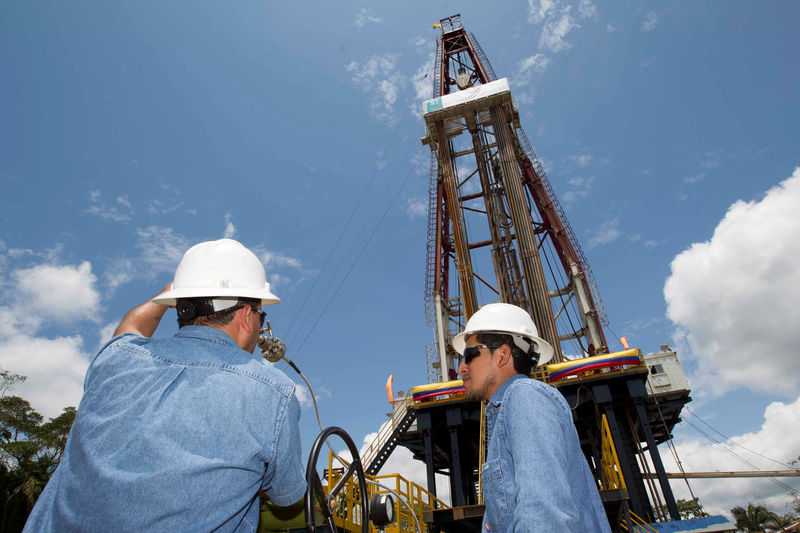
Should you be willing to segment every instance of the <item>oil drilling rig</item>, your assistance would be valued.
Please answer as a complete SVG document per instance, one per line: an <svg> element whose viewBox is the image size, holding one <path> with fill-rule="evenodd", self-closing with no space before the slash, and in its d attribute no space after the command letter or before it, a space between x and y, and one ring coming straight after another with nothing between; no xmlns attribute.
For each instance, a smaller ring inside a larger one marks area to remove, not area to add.
<svg viewBox="0 0 800 533"><path fill-rule="evenodd" d="M389 533L410 531L479 532L484 511L480 473L488 442L481 402L466 400L462 381L457 379L458 356L450 342L482 304L501 301L527 309L541 336L556 349L551 363L534 371L533 377L554 386L570 405L584 455L595 478L612 530L649 531L647 522L681 519L656 445L669 439L684 404L690 401L688 383L662 372L676 357L665 345L655 359L634 348L611 353L603 328L607 323L592 272L540 163L523 130L508 81L497 77L474 36L464 30L459 14L439 21L431 98L422 104L426 130L421 142L430 148L429 216L425 289L426 314L435 334L426 354L428 384L420 385L393 403L393 411L368 449L361 451L361 462L370 481L390 484L402 502L396 501L393 519L381 529ZM368 496L381 495L387 488L363 490L352 485L331 501L336 529L355 532L367 520L357 506ZM394 474L378 475L397 446L405 447L426 466L427 490ZM327 487L341 486L347 474L330 459L324 478ZM437 498L437 475L443 475L449 484L450 505Z"/></svg>
<svg viewBox="0 0 800 533"><path fill-rule="evenodd" d="M521 127L518 110L506 78L498 78L474 36L464 30L459 14L440 20L434 67L432 98L422 103L426 130L422 141L431 151L425 300L428 320L434 331L434 341L427 349L428 385L417 387L403 402L395 402L393 419L365 457L368 474L376 474L396 445L404 446L426 464L428 491L436 496L436 474L444 474L449 481L452 507L426 510L424 523L439 531L478 531L483 510L479 473L487 444L480 403L465 400L456 375L458 357L449 342L481 304L499 301L512 303L529 311L541 336L555 348L554 360L532 376L555 386L569 402L586 460L595 476L613 530L620 523L681 519L656 445L670 438L683 404L690 401L688 387L659 392L648 387L649 365L638 348L611 353L604 331L607 322L593 274L540 163Z"/></svg>

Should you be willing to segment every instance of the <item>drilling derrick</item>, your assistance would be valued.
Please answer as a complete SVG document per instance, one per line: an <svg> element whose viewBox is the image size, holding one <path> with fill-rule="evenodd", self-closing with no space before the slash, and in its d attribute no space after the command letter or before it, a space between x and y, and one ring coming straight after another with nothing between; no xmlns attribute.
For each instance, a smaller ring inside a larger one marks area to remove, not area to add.
<svg viewBox="0 0 800 533"><path fill-rule="evenodd" d="M670 438L683 405L690 401L688 385L657 389L648 382L648 365L639 348L610 353L603 329L607 323L591 270L542 167L521 126L518 110L506 78L498 79L474 36L464 31L459 14L440 21L441 34L437 38L432 98L422 103L426 132L421 142L431 149L426 285L425 295L427 319L434 331L434 341L427 349L428 384L412 388L414 394L394 403L392 419L364 457L368 474L377 474L396 445L406 447L426 465L427 489L435 498L437 473L449 480L452 507L434 507L424 512L424 522L435 531L479 531L484 508L480 470L488 444L481 403L465 399L461 380L457 380L458 357L450 342L482 304L501 301L527 309L540 333L556 350L552 361L531 376L554 386L570 405L582 449L594 476L612 529L626 528L634 516L649 521L680 517L656 446Z"/></svg>
<svg viewBox="0 0 800 533"><path fill-rule="evenodd" d="M605 320L591 271L544 172L519 123L519 115L505 79L498 79L474 36L465 32L458 15L441 20L442 35L438 38L432 100L425 102L426 137L422 139L431 149L426 289L429 322L435 331L435 346L429 350L429 380L438 382L454 379L456 356L449 347L449 341L481 304L497 301L515 304L529 311L542 337L555 348L554 362L564 361L563 353L579 356L609 353L601 323Z"/></svg>

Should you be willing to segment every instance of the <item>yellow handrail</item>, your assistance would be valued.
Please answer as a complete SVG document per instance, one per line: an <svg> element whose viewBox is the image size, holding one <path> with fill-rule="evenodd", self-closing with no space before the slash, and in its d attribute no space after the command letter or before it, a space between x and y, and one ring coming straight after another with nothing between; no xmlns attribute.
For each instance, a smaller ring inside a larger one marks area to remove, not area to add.
<svg viewBox="0 0 800 533"><path fill-rule="evenodd" d="M427 510L449 508L446 504L417 484L407 480L399 474L376 476L365 476L370 480L375 481L387 487L397 494L391 497L395 500L395 521L382 529L386 533L412 533L416 531L415 520L418 524L421 533L427 533L427 528L422 519L423 512ZM345 531L357 533L361 530L362 517L360 508L361 496L357 482L353 479L349 479L332 505L335 525ZM333 455L329 453L329 466L326 479L327 487L334 487L343 474L343 468L333 468ZM368 482L366 499L375 494L386 494L390 491ZM398 494L409 507L398 501ZM370 532L377 532L376 528L370 524ZM409 508L413 510L414 518Z"/></svg>
<svg viewBox="0 0 800 533"><path fill-rule="evenodd" d="M634 532L641 533L660 533L655 529L643 519L634 513L633 511L629 511L631 526ZM625 524L623 519L622 523L623 527L627 532L628 529Z"/></svg>
<svg viewBox="0 0 800 533"><path fill-rule="evenodd" d="M400 422L405 416L411 403L413 395L409 394L401 400L396 400L394 403L400 402L400 407L393 409L392 416L388 423L384 424L380 429L378 433L369 446L362 454L362 464L365 469L370 465Z"/></svg>
<svg viewBox="0 0 800 533"><path fill-rule="evenodd" d="M601 441L601 465L600 488L602 490L626 489L625 481L621 471L621 467L605 413L602 416Z"/></svg>

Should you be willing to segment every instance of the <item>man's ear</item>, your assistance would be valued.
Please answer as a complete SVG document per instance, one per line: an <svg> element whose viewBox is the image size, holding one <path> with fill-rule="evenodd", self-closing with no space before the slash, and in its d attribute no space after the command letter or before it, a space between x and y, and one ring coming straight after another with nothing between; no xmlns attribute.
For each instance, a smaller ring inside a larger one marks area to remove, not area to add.
<svg viewBox="0 0 800 533"><path fill-rule="evenodd" d="M497 363L498 367L502 368L509 364L513 365L512 353L510 348L506 343L498 348L496 352L499 357Z"/></svg>
<svg viewBox="0 0 800 533"><path fill-rule="evenodd" d="M237 310L235 317L240 321L239 327L243 329L246 333L250 333L252 328L252 324L250 320L248 320L248 312L252 312L252 310L249 306L245 305Z"/></svg>

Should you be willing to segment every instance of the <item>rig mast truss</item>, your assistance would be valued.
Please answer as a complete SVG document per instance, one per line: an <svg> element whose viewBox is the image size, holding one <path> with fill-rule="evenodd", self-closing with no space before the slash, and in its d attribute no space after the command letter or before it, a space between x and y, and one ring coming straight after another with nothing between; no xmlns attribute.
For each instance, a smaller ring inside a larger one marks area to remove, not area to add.
<svg viewBox="0 0 800 533"><path fill-rule="evenodd" d="M441 20L442 33L437 39L433 99L422 104L427 133L421 141L431 149L426 287L427 317L436 334L434 343L428 350L428 380L447 381L454 378L458 360L449 342L481 304L497 301L512 303L529 311L542 337L555 347L555 362L564 360L564 353L579 357L609 352L602 326L606 321L591 270L540 163L519 123L519 114L506 80L498 79L474 36L465 32L458 15Z"/></svg>

